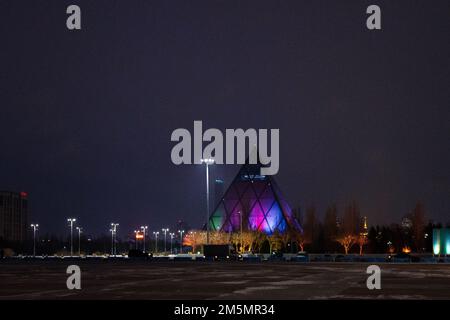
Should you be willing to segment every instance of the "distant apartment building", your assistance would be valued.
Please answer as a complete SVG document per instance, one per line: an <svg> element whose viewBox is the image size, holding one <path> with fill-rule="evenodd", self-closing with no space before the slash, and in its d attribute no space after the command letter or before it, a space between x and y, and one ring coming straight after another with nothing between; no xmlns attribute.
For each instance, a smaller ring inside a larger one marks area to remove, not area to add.
<svg viewBox="0 0 450 320"><path fill-rule="evenodd" d="M8 241L25 241L27 237L28 215L28 195L24 192L16 193L18 192L0 191L0 239Z"/></svg>

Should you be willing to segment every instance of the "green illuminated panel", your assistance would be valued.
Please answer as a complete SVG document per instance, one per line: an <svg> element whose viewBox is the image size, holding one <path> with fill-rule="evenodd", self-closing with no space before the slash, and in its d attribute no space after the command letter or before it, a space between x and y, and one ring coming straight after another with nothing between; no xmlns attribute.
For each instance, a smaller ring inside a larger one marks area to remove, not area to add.
<svg viewBox="0 0 450 320"><path fill-rule="evenodd" d="M220 229L222 226L224 221L225 213L223 206L224 205L220 205L216 210L212 216L210 218L210 229L213 230L220 230Z"/></svg>
<svg viewBox="0 0 450 320"><path fill-rule="evenodd" d="M441 252L441 230L439 229L433 229L433 252L435 255L439 255Z"/></svg>
<svg viewBox="0 0 450 320"><path fill-rule="evenodd" d="M443 254L450 255L450 229L446 228L447 229L442 229L443 233L444 231L444 235L442 243L444 243L445 244L442 249L444 250Z"/></svg>

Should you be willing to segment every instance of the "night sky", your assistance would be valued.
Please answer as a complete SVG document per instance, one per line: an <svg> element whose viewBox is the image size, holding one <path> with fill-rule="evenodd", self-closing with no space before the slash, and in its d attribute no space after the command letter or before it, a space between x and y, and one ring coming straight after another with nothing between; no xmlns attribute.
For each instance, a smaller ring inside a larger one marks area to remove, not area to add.
<svg viewBox="0 0 450 320"><path fill-rule="evenodd" d="M356 200L371 224L398 222L420 199L425 205L429 218L446 223L450 218L450 1L316 1L207 0L185 1L98 1L36 1L0 0L0 190L25 191L29 192L31 221L41 224L41 232L65 232L67 217L76 216L87 233L107 233L111 221L120 223L120 235L146 223L151 231L167 226L174 228L177 219L185 219L192 227L200 227L205 217L205 166L174 166L170 158L172 131L179 127L193 131L193 120L202 120L205 128L280 128L280 170L276 178L291 207L315 204L321 214L330 203L337 202L341 214L347 201ZM382 31L369 31L366 27L366 7L371 4L380 5L382 12ZM82 31L69 31L66 27L66 6L78 4L82 11ZM222 177L228 185L240 167L223 165L212 167L212 178Z"/></svg>

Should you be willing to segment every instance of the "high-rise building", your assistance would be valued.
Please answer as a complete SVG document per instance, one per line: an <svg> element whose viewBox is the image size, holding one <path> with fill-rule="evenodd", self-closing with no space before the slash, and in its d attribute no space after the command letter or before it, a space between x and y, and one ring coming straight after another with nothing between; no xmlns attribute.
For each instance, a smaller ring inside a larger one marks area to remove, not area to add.
<svg viewBox="0 0 450 320"><path fill-rule="evenodd" d="M25 241L27 236L28 216L28 195L25 191L20 193L5 191L0 191L0 239L8 241Z"/></svg>

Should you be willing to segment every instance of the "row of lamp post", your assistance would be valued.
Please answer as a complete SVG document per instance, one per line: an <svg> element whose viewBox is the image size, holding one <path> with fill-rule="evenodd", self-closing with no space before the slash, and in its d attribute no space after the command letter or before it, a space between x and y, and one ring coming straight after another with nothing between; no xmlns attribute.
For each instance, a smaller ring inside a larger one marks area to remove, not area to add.
<svg viewBox="0 0 450 320"><path fill-rule="evenodd" d="M141 226L140 231L136 230L134 230L135 236L135 248L137 251L138 247L138 239L142 239L143 243L143 251L146 252L146 238L148 227L149 226ZM163 228L161 229L164 235L164 252L167 252L167 235L171 236L170 237L170 252L173 253L173 240L175 236L175 233L169 232L171 230L168 228ZM155 231L154 230L153 235L155 239L155 252L158 252L158 238L160 233L159 231ZM177 230L180 235L180 251L182 251L182 243L183 235L185 231L183 230ZM139 234L142 233L142 235Z"/></svg>
<svg viewBox="0 0 450 320"><path fill-rule="evenodd" d="M70 230L70 256L73 256L73 231L74 223L76 222L76 218L68 218L67 221L69 222ZM33 257L37 256L36 255L36 232L37 232L39 228L39 224L32 224L30 225L33 230ZM81 238L82 228L80 227L75 227L78 232L78 255L81 255Z"/></svg>
<svg viewBox="0 0 450 320"><path fill-rule="evenodd" d="M206 226L207 236L206 243L209 244L209 215L210 211L209 194L209 166L214 164L214 159L209 158L205 158L200 161L206 165L206 215ZM110 233L111 231L111 255L116 255L117 253L116 241L117 229L119 225L118 223L111 223ZM67 221L70 227L70 255L73 256L73 228L77 218L68 218ZM37 232L40 224L31 224L33 231L33 256L36 256L36 230ZM140 226L140 229L143 234L143 251L146 252L146 237L148 226ZM81 227L76 227L78 234L78 255L81 255L81 234L83 230ZM167 233L169 232L169 228L163 228L162 231L164 234L164 252L167 252ZM158 252L158 241L159 231L154 231L153 234L155 238L155 252ZM180 237L180 251L182 254L183 238L184 230L178 230ZM170 251L173 252L173 239L176 233L169 233L170 239ZM138 231L134 230L136 239L137 239ZM136 242L136 250L137 248L137 240ZM241 234L242 232L242 225L241 227Z"/></svg>
<svg viewBox="0 0 450 320"><path fill-rule="evenodd" d="M111 255L117 255L117 231L119 224L117 223L111 223L111 229L110 227L111 237ZM73 256L73 235L74 223L76 222L76 218L68 218L67 221L69 222L70 232L70 256ZM36 233L39 227L39 224L31 224L31 228L33 229L33 257L37 256L36 255ZM78 233L78 255L81 256L81 233L83 232L83 228L78 226L74 228ZM146 232L149 226L141 226L141 230L143 233L143 249L145 253L146 247ZM167 252L167 233L169 232L169 228L163 228L162 231L164 234L164 252ZM156 231L152 233L155 237L155 252L158 252L158 238L160 232ZM173 240L175 236L175 233L169 233L170 239L170 252L173 253ZM180 235L180 252L182 252L182 241L185 230L177 230ZM135 230L136 238L139 231ZM137 248L137 240L136 242L136 250Z"/></svg>

